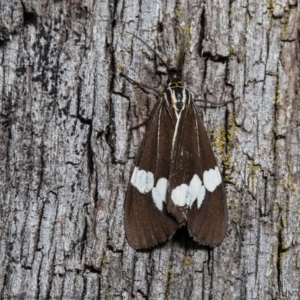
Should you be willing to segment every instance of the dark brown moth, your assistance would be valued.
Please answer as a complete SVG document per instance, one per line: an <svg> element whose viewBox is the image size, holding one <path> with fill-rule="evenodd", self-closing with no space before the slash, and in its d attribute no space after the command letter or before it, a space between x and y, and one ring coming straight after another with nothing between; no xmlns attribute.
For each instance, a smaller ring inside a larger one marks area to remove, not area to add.
<svg viewBox="0 0 300 300"><path fill-rule="evenodd" d="M221 244L226 233L228 217L228 208L220 172L213 154L205 128L192 96L183 85L180 76L177 71L168 69L169 75L168 85L163 94L158 100L152 111L149 126L140 152L136 160L135 165L127 191L124 210L124 220L126 236L130 246L137 249L150 248L171 238L180 226L187 226L189 233L197 243L213 247ZM144 41L136 37L149 47Z"/></svg>

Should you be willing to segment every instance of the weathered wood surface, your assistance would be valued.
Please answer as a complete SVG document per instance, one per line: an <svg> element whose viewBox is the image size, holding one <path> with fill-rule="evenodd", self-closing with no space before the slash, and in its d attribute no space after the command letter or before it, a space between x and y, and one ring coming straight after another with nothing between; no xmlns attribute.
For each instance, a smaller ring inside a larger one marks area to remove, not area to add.
<svg viewBox="0 0 300 300"><path fill-rule="evenodd" d="M253 1L136 1L68 1L0 0L0 106L1 120L0 167L1 177L0 228L0 299L270 299L299 299L300 283L299 221L300 217L300 170L299 3L295 0ZM184 69L184 82L190 91L206 99L224 101L239 97L235 103L216 109L203 109L203 117L225 180L229 209L228 233L222 245L212 250L195 245L183 229L167 243L148 251L134 251L126 242L123 225L123 206L127 183L146 127L131 131L130 127L146 120L153 105L153 97L125 82L118 74L121 69L129 76L153 86L159 86L165 82L164 70L149 50L126 31L135 33L160 52L171 66L176 56L175 24L182 26L187 39Z"/></svg>

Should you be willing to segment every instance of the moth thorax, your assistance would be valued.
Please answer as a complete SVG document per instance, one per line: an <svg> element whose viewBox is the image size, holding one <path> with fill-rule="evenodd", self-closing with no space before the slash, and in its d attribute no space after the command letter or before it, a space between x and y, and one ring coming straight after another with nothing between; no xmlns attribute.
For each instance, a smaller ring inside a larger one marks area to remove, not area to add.
<svg viewBox="0 0 300 300"><path fill-rule="evenodd" d="M188 92L183 86L181 82L172 82L168 85L167 92L167 97L169 102L176 111L180 111L184 110L187 103L189 97L189 93Z"/></svg>

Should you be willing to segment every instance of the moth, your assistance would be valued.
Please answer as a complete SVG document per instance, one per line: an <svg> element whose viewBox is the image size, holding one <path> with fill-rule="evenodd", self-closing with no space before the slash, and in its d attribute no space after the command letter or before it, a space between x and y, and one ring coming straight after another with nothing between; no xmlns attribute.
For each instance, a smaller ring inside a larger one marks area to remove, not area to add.
<svg viewBox="0 0 300 300"><path fill-rule="evenodd" d="M227 202L220 172L215 158L203 123L191 93L185 88L181 81L181 76L177 70L172 70L167 67L169 79L165 91L158 99L152 111L149 125L139 154L136 160L128 188L124 208L124 221L126 237L130 246L136 249L150 248L171 238L179 227L186 226L191 237L198 243L213 247L221 244L226 233L228 218ZM138 37L134 35L153 51L151 47ZM166 65L156 52L157 57ZM130 82L134 81L125 76Z"/></svg>

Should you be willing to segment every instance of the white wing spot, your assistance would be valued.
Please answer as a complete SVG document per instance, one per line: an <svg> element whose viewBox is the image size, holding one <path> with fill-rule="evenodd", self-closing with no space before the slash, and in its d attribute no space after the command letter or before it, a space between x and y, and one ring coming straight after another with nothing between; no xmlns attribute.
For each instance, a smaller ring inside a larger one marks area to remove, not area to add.
<svg viewBox="0 0 300 300"><path fill-rule="evenodd" d="M198 175L195 174L192 179L189 186L186 184L182 184L178 186L172 191L171 198L176 206L183 206L187 205L187 206L191 207L194 201L197 199L197 204L198 208L200 207L205 196L205 188L200 179Z"/></svg>
<svg viewBox="0 0 300 300"><path fill-rule="evenodd" d="M154 182L154 177L152 173L151 172L147 172L144 170L140 170L136 167L135 167L130 181L132 185L136 187L139 191L140 192L144 194L148 192L153 188Z"/></svg>
<svg viewBox="0 0 300 300"><path fill-rule="evenodd" d="M139 169L136 167L135 167L133 172L132 175L130 182L133 186L136 186L135 182L136 182L137 171L138 173Z"/></svg>
<svg viewBox="0 0 300 300"><path fill-rule="evenodd" d="M203 186L201 181L199 177L195 174L192 179L190 183L191 197L192 199L196 199L199 188L201 188L201 186Z"/></svg>
<svg viewBox="0 0 300 300"><path fill-rule="evenodd" d="M172 192L171 197L175 205L180 206L184 206L188 200L189 194L189 186L185 184L181 184L181 185L176 187Z"/></svg>
<svg viewBox="0 0 300 300"><path fill-rule="evenodd" d="M163 202L167 201L166 200L167 189L168 181L166 178L160 178L157 183L156 187L153 187L152 192L152 197L155 204L158 209L162 211L163 207Z"/></svg>
<svg viewBox="0 0 300 300"><path fill-rule="evenodd" d="M203 185L200 190L199 188L199 192L197 196L197 205L198 209L199 209L204 199L206 191L205 192L205 188Z"/></svg>
<svg viewBox="0 0 300 300"><path fill-rule="evenodd" d="M216 165L215 169L211 169L207 171L204 171L203 176L204 185L209 192L213 192L220 183L222 182L221 175L217 166Z"/></svg>
<svg viewBox="0 0 300 300"><path fill-rule="evenodd" d="M198 175L195 174L192 179L190 184L190 188L192 197L190 205L190 208L197 197L197 204L198 208L200 207L205 196L205 188L200 179Z"/></svg>

